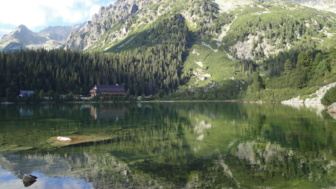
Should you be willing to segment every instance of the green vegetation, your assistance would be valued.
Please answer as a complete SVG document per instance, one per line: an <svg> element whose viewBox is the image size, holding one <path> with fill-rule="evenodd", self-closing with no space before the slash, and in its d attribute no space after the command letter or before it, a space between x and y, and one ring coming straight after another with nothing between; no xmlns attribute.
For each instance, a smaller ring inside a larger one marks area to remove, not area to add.
<svg viewBox="0 0 336 189"><path fill-rule="evenodd" d="M329 90L327 92L324 97L323 97L321 101L322 103L322 104L326 105L330 105L335 102L336 102L336 87L334 87Z"/></svg>
<svg viewBox="0 0 336 189"><path fill-rule="evenodd" d="M179 98L185 99L188 95L192 99L213 99L219 89L228 84L227 80L235 80L237 88L225 92L239 91L234 95L234 99L273 101L281 101L297 96L307 96L319 87L335 81L335 53L332 44L335 40L333 34L336 30L335 15L331 13L317 11L294 3L284 2L267 2L258 3L254 6L243 7L229 13L217 13L213 21L195 29L190 35L191 47L184 63L184 73L191 79L184 85L179 87L178 93L185 90ZM259 72L264 86L258 90L252 90L254 72ZM242 42L245 51L240 55L242 49L235 49L238 42ZM222 42L218 42L218 36L227 29ZM211 77L203 79L204 74L212 75Z"/></svg>

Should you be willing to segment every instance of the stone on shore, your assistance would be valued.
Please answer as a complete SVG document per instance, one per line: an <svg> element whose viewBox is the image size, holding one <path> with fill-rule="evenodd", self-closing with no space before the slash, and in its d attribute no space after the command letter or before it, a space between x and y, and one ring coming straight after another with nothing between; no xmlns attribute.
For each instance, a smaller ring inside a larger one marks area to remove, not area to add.
<svg viewBox="0 0 336 189"><path fill-rule="evenodd" d="M63 138L67 138L72 139L69 141L59 140L59 136L57 137L53 137L49 138L48 142L51 146L58 147L68 146L82 144L87 144L97 142L108 141L114 139L115 137L114 135L110 136L92 135L88 135L90 136L67 136Z"/></svg>
<svg viewBox="0 0 336 189"><path fill-rule="evenodd" d="M62 142L69 142L73 140L69 137L65 137L59 136L57 137L57 141Z"/></svg>

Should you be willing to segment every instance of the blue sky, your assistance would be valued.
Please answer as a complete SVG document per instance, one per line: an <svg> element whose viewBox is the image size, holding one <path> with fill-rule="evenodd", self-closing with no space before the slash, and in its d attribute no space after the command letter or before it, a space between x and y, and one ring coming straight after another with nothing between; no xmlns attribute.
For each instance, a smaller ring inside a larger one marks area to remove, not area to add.
<svg viewBox="0 0 336 189"><path fill-rule="evenodd" d="M0 8L0 40L4 34L7 34L21 24L26 25L30 29L35 32L37 32L49 26L64 26L78 24L90 20L93 14L97 13L101 6L106 6L110 4L113 4L115 0L11 0L2 2Z"/></svg>

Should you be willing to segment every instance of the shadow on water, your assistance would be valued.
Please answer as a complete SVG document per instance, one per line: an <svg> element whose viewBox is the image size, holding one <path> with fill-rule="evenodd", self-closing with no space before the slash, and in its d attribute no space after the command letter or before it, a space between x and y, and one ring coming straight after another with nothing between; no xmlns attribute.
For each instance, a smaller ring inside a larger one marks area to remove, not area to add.
<svg viewBox="0 0 336 189"><path fill-rule="evenodd" d="M336 186L336 173L335 120L314 113L309 109L300 109L274 104L247 104L209 102L205 103L149 103L127 104L87 104L3 106L0 107L0 147L2 156L0 158L0 174L8 171L17 178L22 178L23 174L35 173L46 183L60 187L55 180L60 179L72 180L87 188L218 188L227 187L238 188L273 187L318 188ZM49 146L45 143L51 136L62 136L81 135L114 136L113 139L58 148ZM33 186L39 187L38 180Z"/></svg>

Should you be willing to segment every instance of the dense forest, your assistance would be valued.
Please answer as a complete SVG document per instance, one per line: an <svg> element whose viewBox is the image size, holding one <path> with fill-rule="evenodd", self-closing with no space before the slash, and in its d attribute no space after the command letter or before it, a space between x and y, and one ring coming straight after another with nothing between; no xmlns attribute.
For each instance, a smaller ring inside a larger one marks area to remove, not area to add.
<svg viewBox="0 0 336 189"><path fill-rule="evenodd" d="M336 48L332 48L325 51L314 49L303 50L293 49L287 52L279 53L277 56L273 56L264 61L263 64L256 66L250 81L250 85L244 94L244 98L250 100L277 101L286 100L300 95L302 100L306 97L312 98L314 96L308 96L314 92L320 87L333 82L336 80ZM334 92L326 95L322 102L327 105L336 100L333 96Z"/></svg>
<svg viewBox="0 0 336 189"><path fill-rule="evenodd" d="M23 50L15 52L1 53L0 58L0 97L6 97L18 95L18 90L33 90L38 92L42 91L46 93L51 92L58 94L87 94L92 87L97 84L113 85L114 84L124 85L129 95L151 95L155 94L162 95L171 92L179 85L183 82L182 73L184 53L188 42L188 31L182 16L177 15L162 20L150 28L150 32L142 36L147 38L156 40L151 47L145 46L140 46L131 50L109 53L91 53L62 50ZM166 35L161 35L162 31Z"/></svg>

